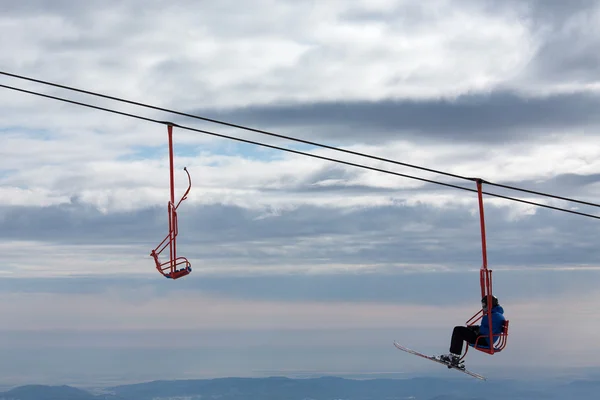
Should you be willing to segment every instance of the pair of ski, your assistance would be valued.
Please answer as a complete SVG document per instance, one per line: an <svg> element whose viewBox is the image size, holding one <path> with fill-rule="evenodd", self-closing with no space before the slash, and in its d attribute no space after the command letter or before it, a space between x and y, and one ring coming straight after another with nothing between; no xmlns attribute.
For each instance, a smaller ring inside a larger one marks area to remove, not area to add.
<svg viewBox="0 0 600 400"><path fill-rule="evenodd" d="M440 359L439 357L429 356L416 351L410 349L401 345L394 341L394 346L400 350L404 351L408 353L413 354L432 361L445 365L449 368L459 371L481 380L486 380L485 377L476 373L469 371L462 366L453 365Z"/></svg>

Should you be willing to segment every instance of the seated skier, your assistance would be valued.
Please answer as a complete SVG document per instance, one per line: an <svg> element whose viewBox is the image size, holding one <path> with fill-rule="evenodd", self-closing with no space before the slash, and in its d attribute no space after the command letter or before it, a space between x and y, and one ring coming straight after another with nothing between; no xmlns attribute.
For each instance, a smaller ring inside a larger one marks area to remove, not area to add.
<svg viewBox="0 0 600 400"><path fill-rule="evenodd" d="M454 328L451 340L450 353L439 357L442 361L447 362L457 367L463 348L463 340L470 344L475 344L477 342L477 347L489 347L488 341L489 335L489 328L487 302L487 295L481 299L483 314L481 321L481 325L477 326L457 326ZM491 311L492 323L492 329L494 336L494 341L498 339L502 329L505 319L504 315L504 310L495 296L492 296L492 307ZM478 340L478 336L485 336Z"/></svg>

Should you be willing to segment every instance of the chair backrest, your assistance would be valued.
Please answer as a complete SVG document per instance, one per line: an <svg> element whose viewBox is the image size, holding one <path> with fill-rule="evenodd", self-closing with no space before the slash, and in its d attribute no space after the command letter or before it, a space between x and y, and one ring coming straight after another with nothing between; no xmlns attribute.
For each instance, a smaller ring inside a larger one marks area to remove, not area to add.
<svg viewBox="0 0 600 400"><path fill-rule="evenodd" d="M501 334L506 335L508 335L509 321L510 320L504 320L502 324L502 327Z"/></svg>
<svg viewBox="0 0 600 400"><path fill-rule="evenodd" d="M508 330L509 326L509 320L504 320L506 321L503 321L501 334L499 335L498 339L495 340L495 345L494 347L496 352L498 352L502 351L505 347L507 343Z"/></svg>

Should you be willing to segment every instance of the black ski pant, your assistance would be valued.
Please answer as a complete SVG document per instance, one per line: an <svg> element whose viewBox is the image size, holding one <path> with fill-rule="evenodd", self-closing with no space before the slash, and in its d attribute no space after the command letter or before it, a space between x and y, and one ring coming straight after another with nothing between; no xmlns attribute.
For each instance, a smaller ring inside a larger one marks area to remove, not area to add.
<svg viewBox="0 0 600 400"><path fill-rule="evenodd" d="M479 335L479 326L456 326L453 331L452 337L451 341L450 352L457 355L461 355L463 348L463 342L465 341L470 344L475 344L476 340ZM488 341L484 338L480 338L477 344L483 346L487 346Z"/></svg>

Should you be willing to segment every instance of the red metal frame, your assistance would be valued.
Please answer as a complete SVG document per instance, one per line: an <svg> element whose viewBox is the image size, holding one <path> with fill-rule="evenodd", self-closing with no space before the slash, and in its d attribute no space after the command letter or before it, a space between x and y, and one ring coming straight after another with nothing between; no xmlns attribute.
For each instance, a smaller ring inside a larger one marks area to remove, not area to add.
<svg viewBox="0 0 600 400"><path fill-rule="evenodd" d="M477 338L475 344L467 346L464 354L461 358L461 362L466 357L469 347L473 347L477 350L492 355L496 352L500 352L505 348L507 341L509 322L507 319L504 323L503 328L500 334L494 334L492 330L492 320L491 316L492 302L492 270L489 270L487 264L487 256L484 211L482 189L482 179L476 179L478 194L481 234L482 248L482 265L480 272L481 298L487 297L487 312L489 327L489 336L482 335ZM471 326L478 322L483 316L483 310L478 310L466 323L467 326ZM489 345L488 347L478 347L479 341L485 337ZM494 341L495 336L499 342L495 343Z"/></svg>
<svg viewBox="0 0 600 400"><path fill-rule="evenodd" d="M150 255L154 258L157 270L166 278L175 279L188 275L191 271L191 263L184 257L177 257L176 246L176 239L178 232L177 209L183 200L185 200L191 188L191 177L186 167L184 170L188 176L188 188L177 204L175 206L174 191L174 171L173 154L172 125L168 125L169 154L170 164L170 200L168 204L169 228L169 233L157 247L151 251ZM169 246L170 259L162 263L159 259L159 255ZM181 269L177 269L177 266L184 264Z"/></svg>

